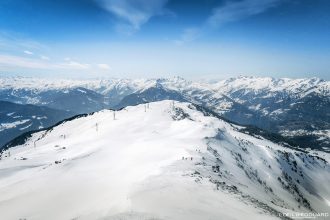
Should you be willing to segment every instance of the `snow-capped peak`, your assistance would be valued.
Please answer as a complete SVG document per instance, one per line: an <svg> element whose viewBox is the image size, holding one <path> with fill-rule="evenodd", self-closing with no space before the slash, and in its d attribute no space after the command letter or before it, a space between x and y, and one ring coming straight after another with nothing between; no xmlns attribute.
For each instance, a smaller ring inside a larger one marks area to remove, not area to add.
<svg viewBox="0 0 330 220"><path fill-rule="evenodd" d="M259 93L264 91L271 92L279 92L284 91L290 94L302 93L307 92L312 89L315 89L316 92L320 92L321 89L317 89L320 88L327 89L326 93L330 93L330 82L315 77L311 78L294 79L284 78L278 78L278 79L270 77L260 77L244 76L240 76L235 78L231 78L227 80L222 80L214 84L214 88L225 93L232 93L232 92L244 89L244 90L248 90Z"/></svg>

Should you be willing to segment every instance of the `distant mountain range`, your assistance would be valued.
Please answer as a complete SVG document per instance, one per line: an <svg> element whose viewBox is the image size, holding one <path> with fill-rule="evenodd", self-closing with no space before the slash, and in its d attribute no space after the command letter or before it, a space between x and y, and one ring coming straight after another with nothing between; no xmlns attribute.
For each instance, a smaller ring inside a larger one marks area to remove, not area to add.
<svg viewBox="0 0 330 220"><path fill-rule="evenodd" d="M12 88L4 89L0 89L0 100L13 102L20 104L31 104L41 106L46 106L50 108L62 110L69 111L77 113L81 113L92 112L100 110L108 106L103 102L105 101L104 96L98 93L88 89L80 87L75 88L61 89L38 90L33 88L24 88L16 89Z"/></svg>
<svg viewBox="0 0 330 220"><path fill-rule="evenodd" d="M75 113L67 111L53 109L46 107L31 105L25 105L17 104L5 101L0 101L0 147L14 138L28 131L35 130L43 129L55 124L59 121L74 115Z"/></svg>
<svg viewBox="0 0 330 220"><path fill-rule="evenodd" d="M169 99L180 101L188 101L209 108L227 119L242 125L252 125L283 136L303 148L319 149L330 152L330 82L316 78L302 79L278 79L266 77L248 77L242 76L223 80L209 82L192 82L179 77L175 77L167 79L138 79L76 80L59 80L15 77L11 78L0 78L0 100L23 104L32 104L40 106L45 106L56 109L78 113L86 113L96 111L105 108L114 108L119 109L126 106Z"/></svg>

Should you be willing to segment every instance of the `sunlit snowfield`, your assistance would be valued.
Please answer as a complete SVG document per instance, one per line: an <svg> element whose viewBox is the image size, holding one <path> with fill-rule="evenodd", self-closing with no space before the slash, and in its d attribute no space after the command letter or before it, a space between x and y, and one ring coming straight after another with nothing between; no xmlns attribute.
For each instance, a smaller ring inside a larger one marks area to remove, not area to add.
<svg viewBox="0 0 330 220"><path fill-rule="evenodd" d="M192 104L168 101L163 101L123 109L119 111L103 110L90 115L65 122L49 130L36 133L23 145L12 148L4 152L0 161L0 212L3 219L176 219L277 219L282 212L294 212L329 211L330 190L326 183L330 181L329 154L306 153L282 147L260 137L254 137L239 131L242 127L236 126L202 112Z"/></svg>

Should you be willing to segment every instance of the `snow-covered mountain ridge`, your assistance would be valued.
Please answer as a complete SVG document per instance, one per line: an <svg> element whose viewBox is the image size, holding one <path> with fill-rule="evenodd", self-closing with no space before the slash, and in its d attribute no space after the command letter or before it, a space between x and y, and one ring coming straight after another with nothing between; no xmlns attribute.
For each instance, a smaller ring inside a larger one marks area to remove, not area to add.
<svg viewBox="0 0 330 220"><path fill-rule="evenodd" d="M260 91L265 90L269 92L283 92L283 91L297 95L301 96L306 95L312 92L317 92L323 95L329 95L330 89L330 82L315 77L313 78L292 79L288 78L277 78L279 79L268 77L251 77L241 76L239 77L233 78L226 80L222 80L215 83L213 88L218 89L226 93L232 93L236 91L244 89L247 90L252 90L256 92Z"/></svg>
<svg viewBox="0 0 330 220"><path fill-rule="evenodd" d="M100 110L106 108L119 108L149 102L171 99L179 101L188 101L208 108L239 124L248 125L253 125L271 132L283 135L291 139L303 148L309 148L330 151L330 139L329 135L330 129L330 82L317 78L293 79L283 78L279 79L268 77L253 77L241 76L229 79L209 82L195 81L189 81L179 77L152 79L111 79L89 80L63 80L12 77L14 78L0 78L1 85L0 92L0 100L8 101L23 104L30 104L41 105L57 109L81 113L86 113Z"/></svg>
<svg viewBox="0 0 330 220"><path fill-rule="evenodd" d="M219 96L226 95L241 103L246 101L239 96L252 95L265 98L279 96L283 98L291 97L289 98L300 99L312 93L328 97L330 96L330 81L326 81L318 78L308 78L298 79L262 77L253 77L239 76L241 77L232 78L225 80L213 81L210 83L195 81L189 81L179 77L152 79L109 79L81 80L59 79L50 79L19 77L12 77L0 78L1 91L31 91L35 94L53 90L60 90L67 93L72 89L81 87L90 90L94 91L105 96L110 101L117 101L123 98L127 95L137 92L141 92L149 88L160 85L168 89L181 92L187 95L194 94L195 98L199 98L196 96L210 95L214 98L218 98ZM37 99L29 98L24 104L38 104ZM26 96L32 96L32 94ZM279 103L281 100L277 100Z"/></svg>
<svg viewBox="0 0 330 220"><path fill-rule="evenodd" d="M284 147L260 137L254 137L241 132L242 127L231 124L200 110L197 106L187 103L163 101L142 105L127 107L120 111L103 110L87 116L64 122L50 129L35 133L23 144L2 152L0 163L0 214L5 219L179 219L274 219L283 218L280 213L295 212L330 212L330 190L327 184L330 180L330 157L328 153L311 151L298 151Z"/></svg>
<svg viewBox="0 0 330 220"><path fill-rule="evenodd" d="M330 93L330 82L317 78L309 78L295 79L285 78L257 77L240 76L224 80L213 80L211 83L195 81L189 81L179 77L152 79L119 79L115 78L111 79L88 79L84 80L68 79L55 79L24 77L4 77L0 78L1 89L32 89L42 91L42 90L59 89L66 89L78 87L82 87L96 91L105 94L114 89L121 90L130 89L137 91L145 89L159 83L173 90L180 89L187 89L188 87L198 89L210 89L225 93L230 93L236 90L247 89L256 91L265 90L272 92L285 91L295 94L303 92L307 93L312 91L327 95Z"/></svg>

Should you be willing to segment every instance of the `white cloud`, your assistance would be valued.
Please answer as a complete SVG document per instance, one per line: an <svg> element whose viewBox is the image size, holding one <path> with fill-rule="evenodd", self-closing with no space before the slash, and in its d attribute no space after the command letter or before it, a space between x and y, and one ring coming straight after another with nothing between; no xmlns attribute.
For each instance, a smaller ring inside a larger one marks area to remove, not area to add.
<svg viewBox="0 0 330 220"><path fill-rule="evenodd" d="M24 50L31 51L31 50L36 51L43 49L48 49L48 47L36 41L30 39L22 38L22 36L20 34L11 32L7 32L0 30L0 45L2 49L13 50L19 51L23 51L24 53Z"/></svg>
<svg viewBox="0 0 330 220"><path fill-rule="evenodd" d="M229 22L232 22L243 19L250 16L255 15L262 13L271 8L276 6L285 0L247 0L235 1L231 0L222 6L215 8L211 16L209 17L208 22L211 26L218 27L225 24Z"/></svg>
<svg viewBox="0 0 330 220"><path fill-rule="evenodd" d="M45 69L49 68L49 64L42 62L39 60L35 60L33 59L16 56L8 55L1 55L0 53L0 65L3 65L15 67L31 68L40 69Z"/></svg>
<svg viewBox="0 0 330 220"><path fill-rule="evenodd" d="M110 70L111 69L109 65L107 64L97 64L97 67L103 70Z"/></svg>
<svg viewBox="0 0 330 220"><path fill-rule="evenodd" d="M86 64L75 61L69 60L71 61L69 61L65 63L58 64L56 65L60 68L71 69L87 69L91 66L88 64Z"/></svg>
<svg viewBox="0 0 330 220"><path fill-rule="evenodd" d="M199 28L186 28L183 32L180 37L180 39L173 41L178 45L183 45L184 43L188 43L193 41L197 39L200 36L201 32Z"/></svg>
<svg viewBox="0 0 330 220"><path fill-rule="evenodd" d="M210 31L210 28L216 28L221 26L227 23L236 21L255 15L262 13L272 8L287 0L227 0L224 4L220 6L215 8L212 13L201 27L197 28L188 28L184 29L179 39L173 41L175 44L180 46L186 43L194 41L198 38L204 33Z"/></svg>
<svg viewBox="0 0 330 220"><path fill-rule="evenodd" d="M23 52L28 55L33 55L34 53L28 50L24 50Z"/></svg>
<svg viewBox="0 0 330 220"><path fill-rule="evenodd" d="M140 26L146 23L151 17L165 13L164 12L164 7L168 1L168 0L123 0L97 0L101 5L105 9L116 16L118 18L126 23L123 28L120 24L118 29L129 29L126 24L129 24L133 30L139 30Z"/></svg>
<svg viewBox="0 0 330 220"><path fill-rule="evenodd" d="M90 68L90 65L71 60L63 63L49 62L48 60L34 59L11 55L1 55L0 53L0 66L18 67L22 68L41 69L47 69L51 70L60 69L81 70L85 70Z"/></svg>
<svg viewBox="0 0 330 220"><path fill-rule="evenodd" d="M42 55L41 54L40 59L45 60L50 60L50 58L46 56Z"/></svg>

